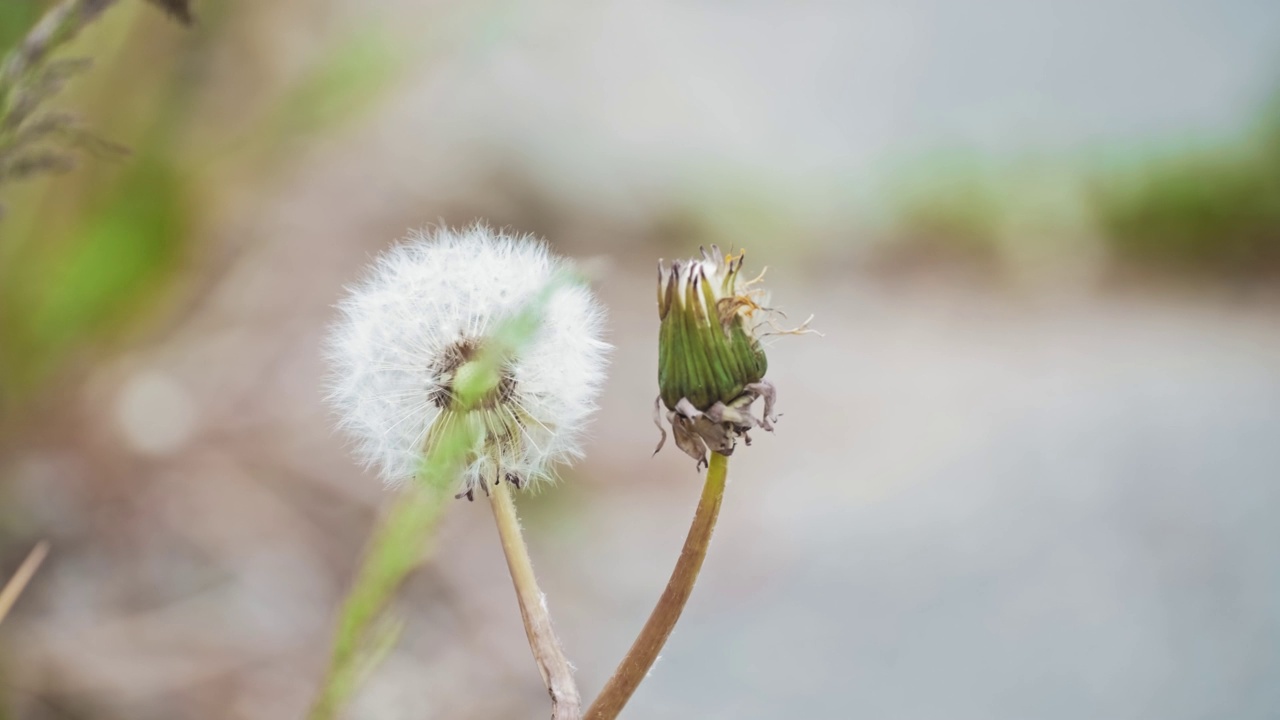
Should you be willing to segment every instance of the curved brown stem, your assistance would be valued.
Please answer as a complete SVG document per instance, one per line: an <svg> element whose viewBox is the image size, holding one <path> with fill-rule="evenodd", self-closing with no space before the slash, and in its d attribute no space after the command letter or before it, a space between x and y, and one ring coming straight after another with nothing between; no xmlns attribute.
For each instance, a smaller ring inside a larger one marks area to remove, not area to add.
<svg viewBox="0 0 1280 720"><path fill-rule="evenodd" d="M585 720L615 720L650 670L674 628L691 594L707 552L722 502L727 472L727 457L718 453L712 453L701 498L680 556L666 587L640 634L599 695L586 712Z"/></svg>

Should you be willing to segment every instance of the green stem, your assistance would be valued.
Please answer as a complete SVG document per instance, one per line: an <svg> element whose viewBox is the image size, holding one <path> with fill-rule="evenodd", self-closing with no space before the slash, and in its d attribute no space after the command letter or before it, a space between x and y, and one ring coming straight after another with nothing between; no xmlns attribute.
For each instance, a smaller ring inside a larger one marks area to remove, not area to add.
<svg viewBox="0 0 1280 720"><path fill-rule="evenodd" d="M584 715L586 720L615 720L650 670L674 628L690 596L706 555L723 499L727 472L727 456L712 452L701 498L680 556L665 589L640 634L599 695Z"/></svg>

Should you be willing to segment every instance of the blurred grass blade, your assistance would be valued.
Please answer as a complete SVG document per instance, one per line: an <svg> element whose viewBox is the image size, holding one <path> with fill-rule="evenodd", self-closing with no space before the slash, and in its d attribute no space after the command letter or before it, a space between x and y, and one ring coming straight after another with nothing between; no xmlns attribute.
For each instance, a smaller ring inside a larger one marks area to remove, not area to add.
<svg viewBox="0 0 1280 720"><path fill-rule="evenodd" d="M315 68L307 73L283 95L263 125L260 135L251 141L254 146L268 152L290 140L332 129L361 114L383 93L403 65L403 59L380 28L366 28L353 33L328 52Z"/></svg>
<svg viewBox="0 0 1280 720"><path fill-rule="evenodd" d="M0 622L1 624L48 554L49 546L48 541L40 541L32 550L5 586L0 592Z"/></svg>
<svg viewBox="0 0 1280 720"><path fill-rule="evenodd" d="M190 181L159 152L149 150L130 165L122 177L80 222L69 242L36 245L9 265L0 266L0 343L8 351L0 357L0 386L9 390L9 400L18 405L60 367L62 361L77 345L124 325L154 303L181 260L193 209L189 200Z"/></svg>

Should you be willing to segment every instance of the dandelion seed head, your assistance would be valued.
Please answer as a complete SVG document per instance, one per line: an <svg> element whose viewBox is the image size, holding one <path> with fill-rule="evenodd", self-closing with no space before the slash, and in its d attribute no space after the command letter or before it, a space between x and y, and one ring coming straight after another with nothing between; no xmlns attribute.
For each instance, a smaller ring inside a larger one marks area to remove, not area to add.
<svg viewBox="0 0 1280 720"><path fill-rule="evenodd" d="M443 228L414 233L376 258L363 279L349 288L327 340L326 351L331 370L328 397L344 430L354 439L355 455L391 485L412 479L422 465L431 429L437 424L463 420L451 403L454 380L503 321L523 308L568 264L533 236L508 234L477 224L461 230ZM551 478L555 465L580 455L580 439L602 382L608 347L600 338L604 311L589 289L573 282L558 285L546 303L534 337L503 365L500 383L485 403L470 412L488 433L464 472L464 488L473 489L510 473L524 482Z"/></svg>

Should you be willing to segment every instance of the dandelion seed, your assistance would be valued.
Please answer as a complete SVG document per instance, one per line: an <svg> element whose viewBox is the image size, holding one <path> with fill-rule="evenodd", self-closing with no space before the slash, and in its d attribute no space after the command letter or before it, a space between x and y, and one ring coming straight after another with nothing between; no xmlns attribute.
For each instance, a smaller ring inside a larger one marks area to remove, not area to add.
<svg viewBox="0 0 1280 720"><path fill-rule="evenodd" d="M552 477L555 465L580 455L580 439L602 382L608 345L600 340L604 311L589 289L573 282L548 286L568 265L532 236L501 233L479 224L460 230L441 229L413 235L379 256L366 276L339 305L340 316L328 336L327 353L331 368L329 400L339 415L341 427L355 439L355 454L392 486L415 476L440 429L461 422L471 423L478 440L464 474L460 496L470 497L504 478L518 488ZM476 361L500 325L551 286L533 336L505 361L483 394L467 406L457 393L484 370Z"/></svg>

